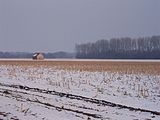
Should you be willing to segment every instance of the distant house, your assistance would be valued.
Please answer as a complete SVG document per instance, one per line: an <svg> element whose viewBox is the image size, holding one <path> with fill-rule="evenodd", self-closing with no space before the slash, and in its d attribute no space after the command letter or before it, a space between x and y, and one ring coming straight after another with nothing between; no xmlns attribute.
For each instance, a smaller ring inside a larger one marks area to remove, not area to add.
<svg viewBox="0 0 160 120"><path fill-rule="evenodd" d="M44 55L41 53L34 53L32 57L33 60L44 60Z"/></svg>

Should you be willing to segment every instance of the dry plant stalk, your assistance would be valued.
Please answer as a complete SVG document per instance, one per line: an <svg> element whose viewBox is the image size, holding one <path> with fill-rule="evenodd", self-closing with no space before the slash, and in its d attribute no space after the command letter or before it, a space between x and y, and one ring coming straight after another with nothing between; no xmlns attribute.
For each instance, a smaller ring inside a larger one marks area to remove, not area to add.
<svg viewBox="0 0 160 120"><path fill-rule="evenodd" d="M24 61L26 60L18 61L14 60L10 61L1 60L0 63L0 65L7 65L22 66L26 68L27 70L27 67L56 67L57 69L70 70L88 71L98 71L102 72L107 71L114 72L118 72L130 74L136 73L135 74L139 73L139 74L143 73L144 74L160 74L160 62L126 62L128 61L123 62L113 61L115 62L107 61L44 61Z"/></svg>

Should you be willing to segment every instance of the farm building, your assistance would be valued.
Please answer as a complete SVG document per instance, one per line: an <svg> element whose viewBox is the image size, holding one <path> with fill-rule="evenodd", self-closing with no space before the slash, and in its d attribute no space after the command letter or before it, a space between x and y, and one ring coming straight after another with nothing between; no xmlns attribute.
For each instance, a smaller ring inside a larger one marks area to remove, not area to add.
<svg viewBox="0 0 160 120"><path fill-rule="evenodd" d="M41 53L34 53L32 57L33 60L44 60L44 55Z"/></svg>

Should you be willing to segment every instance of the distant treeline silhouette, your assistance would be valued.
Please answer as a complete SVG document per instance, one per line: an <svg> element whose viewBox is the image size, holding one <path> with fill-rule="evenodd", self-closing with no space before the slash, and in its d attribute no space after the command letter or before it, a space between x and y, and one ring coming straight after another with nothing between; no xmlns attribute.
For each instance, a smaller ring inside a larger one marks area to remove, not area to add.
<svg viewBox="0 0 160 120"><path fill-rule="evenodd" d="M160 59L160 36L151 36L153 37L148 37L132 38L127 37L123 38L113 38L109 40L98 40L97 42L93 43L80 44L76 44L75 48L76 50L76 58L91 59Z"/></svg>
<svg viewBox="0 0 160 120"><path fill-rule="evenodd" d="M0 52L0 58L30 58L31 59L34 53L24 52ZM45 58L49 59L58 58L75 58L75 54L73 53L69 53L61 51L60 52L48 53L43 53Z"/></svg>

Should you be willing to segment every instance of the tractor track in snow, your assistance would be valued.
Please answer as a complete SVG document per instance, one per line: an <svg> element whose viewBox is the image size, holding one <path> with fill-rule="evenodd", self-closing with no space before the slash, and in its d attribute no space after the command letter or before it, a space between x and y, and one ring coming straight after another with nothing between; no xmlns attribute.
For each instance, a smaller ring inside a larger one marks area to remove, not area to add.
<svg viewBox="0 0 160 120"><path fill-rule="evenodd" d="M88 117L90 117L102 119L103 117L101 115L92 113L79 110L78 110L79 108L84 109L86 109L94 111L98 111L98 110L91 108L84 107L80 106L74 106L78 109L73 108L75 109L68 108L63 106L54 105L48 102L41 102L44 100L40 100L36 98L35 99L27 97L22 96L24 95L35 96L40 98L40 97L44 99L48 97L43 97L43 96L32 93L28 93L26 90L26 92L22 91L20 91L9 89L11 87L9 87L5 85L6 88L0 88L0 96L2 96L12 99L16 99L17 101L26 102L36 103L46 106L48 108L54 108L58 111L66 110L64 111L66 111L75 113L84 115ZM6 113L4 117L8 115ZM24 89L19 89L22 90ZM12 86L11 88L13 88Z"/></svg>
<svg viewBox="0 0 160 120"><path fill-rule="evenodd" d="M118 104L110 102L103 100L101 100L90 98L77 95L69 94L55 91L45 90L46 89L32 88L27 86L17 85L12 85L0 83L0 86L8 87L13 88L29 91L34 92L42 93L52 95L56 95L60 97L65 97L71 99L79 100L92 103L99 105L113 107L117 107L119 109L127 109L131 111L135 111L144 112L150 113L155 115L159 115L160 117L160 112L156 111L149 110L140 108L129 107L129 106ZM64 109L64 108L57 107L58 110L59 109L63 109L65 110L74 112L79 113L90 116L96 118L101 118L101 116L93 114L87 113L83 113L82 111L70 110L68 108ZM52 105L48 103L44 103L40 101L36 100L32 100L28 99L28 101L32 102L36 102L47 106L54 107L56 108L56 106Z"/></svg>

